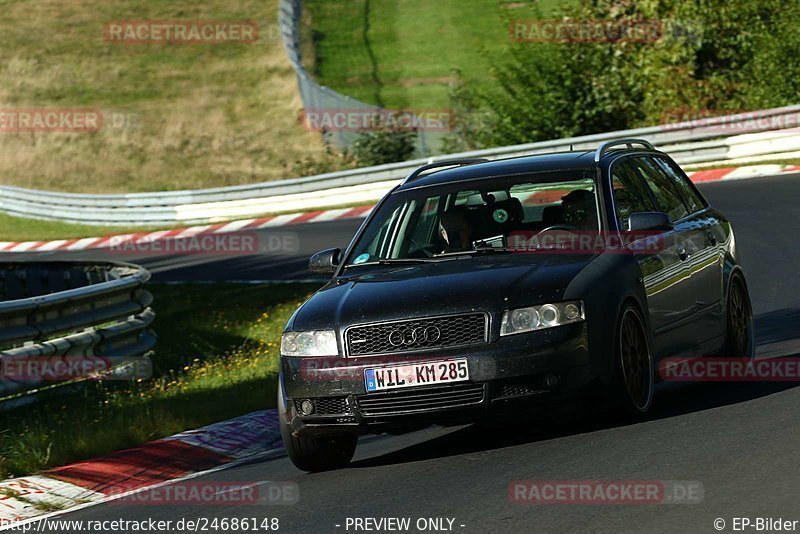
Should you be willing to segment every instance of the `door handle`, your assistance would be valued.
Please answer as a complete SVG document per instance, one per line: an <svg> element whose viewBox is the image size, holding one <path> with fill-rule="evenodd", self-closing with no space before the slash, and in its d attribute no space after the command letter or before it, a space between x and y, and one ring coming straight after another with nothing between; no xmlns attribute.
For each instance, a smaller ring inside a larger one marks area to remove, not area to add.
<svg viewBox="0 0 800 534"><path fill-rule="evenodd" d="M715 245L717 244L717 240L716 237L713 232L710 231L706 233L711 245Z"/></svg>
<svg viewBox="0 0 800 534"><path fill-rule="evenodd" d="M681 247L678 251L678 257L679 257L681 261L686 261L689 257L689 255L684 247Z"/></svg>

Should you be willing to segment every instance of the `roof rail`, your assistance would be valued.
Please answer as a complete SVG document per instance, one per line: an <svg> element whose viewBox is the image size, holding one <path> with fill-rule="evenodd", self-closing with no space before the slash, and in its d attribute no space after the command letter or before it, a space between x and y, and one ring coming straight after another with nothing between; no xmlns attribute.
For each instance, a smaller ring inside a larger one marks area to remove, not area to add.
<svg viewBox="0 0 800 534"><path fill-rule="evenodd" d="M489 162L490 160L486 158L456 158L454 159L450 159L433 162L422 166L414 170L403 182L403 184L410 182L419 177L425 171L441 167L458 166Z"/></svg>
<svg viewBox="0 0 800 534"><path fill-rule="evenodd" d="M595 152L594 160L597 164L605 152L618 145L626 145L628 149L632 149L634 144L638 144L642 145L649 150L655 150L654 146L648 141L642 139L630 138L622 139L604 142L600 145Z"/></svg>

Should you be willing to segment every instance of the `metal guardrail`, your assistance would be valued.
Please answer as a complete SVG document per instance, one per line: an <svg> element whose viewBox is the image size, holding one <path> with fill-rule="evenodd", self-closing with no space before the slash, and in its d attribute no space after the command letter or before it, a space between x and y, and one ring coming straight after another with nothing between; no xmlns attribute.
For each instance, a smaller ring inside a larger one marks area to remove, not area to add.
<svg viewBox="0 0 800 534"><path fill-rule="evenodd" d="M376 111L381 108L340 93L316 82L302 64L301 47L301 22L303 5L301 0L280 0L279 5L278 23L284 48L297 76L299 92L306 111L319 110L329 113L340 111L347 113L357 110L367 110ZM417 131L416 149L418 154L424 157L433 149L440 145L443 137L442 132ZM357 132L349 131L336 131L325 134L339 148L350 148L358 138Z"/></svg>
<svg viewBox="0 0 800 534"><path fill-rule="evenodd" d="M108 195L73 194L32 190L0 185L0 211L25 217L107 225L161 225L214 222L228 218L297 210L298 204L305 209L314 209L352 202L353 188L387 182L373 193L376 199L391 186L391 181L399 181L420 165L447 158L502 158L565 150L595 150L600 143L615 139L632 137L644 139L670 154L682 166L724 161L746 155L790 155L795 158L800 148L799 118L800 105L702 120L701 124L691 122L648 127L474 151L287 180L196 190Z"/></svg>
<svg viewBox="0 0 800 534"><path fill-rule="evenodd" d="M0 266L0 398L55 384L46 377L31 374L30 369L52 368L56 364L68 365L77 362L111 364L117 369L139 365L138 371L149 367L148 354L157 339L150 327L155 315L151 307L152 295L143 287L150 277L149 271L135 265L117 262L88 263L84 262L3 262Z"/></svg>

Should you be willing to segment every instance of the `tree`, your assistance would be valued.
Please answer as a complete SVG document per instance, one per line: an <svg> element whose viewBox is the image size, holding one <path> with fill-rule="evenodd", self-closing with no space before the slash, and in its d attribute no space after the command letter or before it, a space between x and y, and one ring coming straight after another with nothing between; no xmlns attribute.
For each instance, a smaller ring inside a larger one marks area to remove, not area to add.
<svg viewBox="0 0 800 534"><path fill-rule="evenodd" d="M674 110L699 111L705 115L795 104L800 84L800 34L794 24L800 14L800 2L786 3L776 0L651 0L637 1L585 0L563 10L563 21L600 21L622 23L629 21L654 21L662 28L659 36L651 40L610 39L593 42L577 39L571 42L515 42L506 58L496 59L492 75L498 81L496 90L477 91L463 78L453 90L451 96L457 124L447 146L458 149L514 144L658 124Z"/></svg>

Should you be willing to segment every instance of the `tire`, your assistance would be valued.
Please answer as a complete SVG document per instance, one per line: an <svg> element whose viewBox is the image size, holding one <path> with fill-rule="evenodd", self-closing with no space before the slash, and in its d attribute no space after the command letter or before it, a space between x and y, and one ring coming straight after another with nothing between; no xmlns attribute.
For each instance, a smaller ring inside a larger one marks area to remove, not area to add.
<svg viewBox="0 0 800 534"><path fill-rule="evenodd" d="M356 449L358 436L354 433L327 436L295 436L291 433L283 405L283 399L279 387L278 400L278 414L280 431L285 448L292 463L300 470L311 472L319 472L345 468L351 461Z"/></svg>
<svg viewBox="0 0 800 534"><path fill-rule="evenodd" d="M628 302L624 305L617 325L613 351L615 366L615 374L612 386L612 399L618 412L622 415L631 416L638 416L646 414L652 405L655 375L650 341L641 312L633 303Z"/></svg>
<svg viewBox="0 0 800 534"><path fill-rule="evenodd" d="M755 340L752 307L747 289L743 279L740 274L734 274L731 279L728 291L726 310L726 331L724 351L723 356L727 358L737 358L752 361L755 355Z"/></svg>

